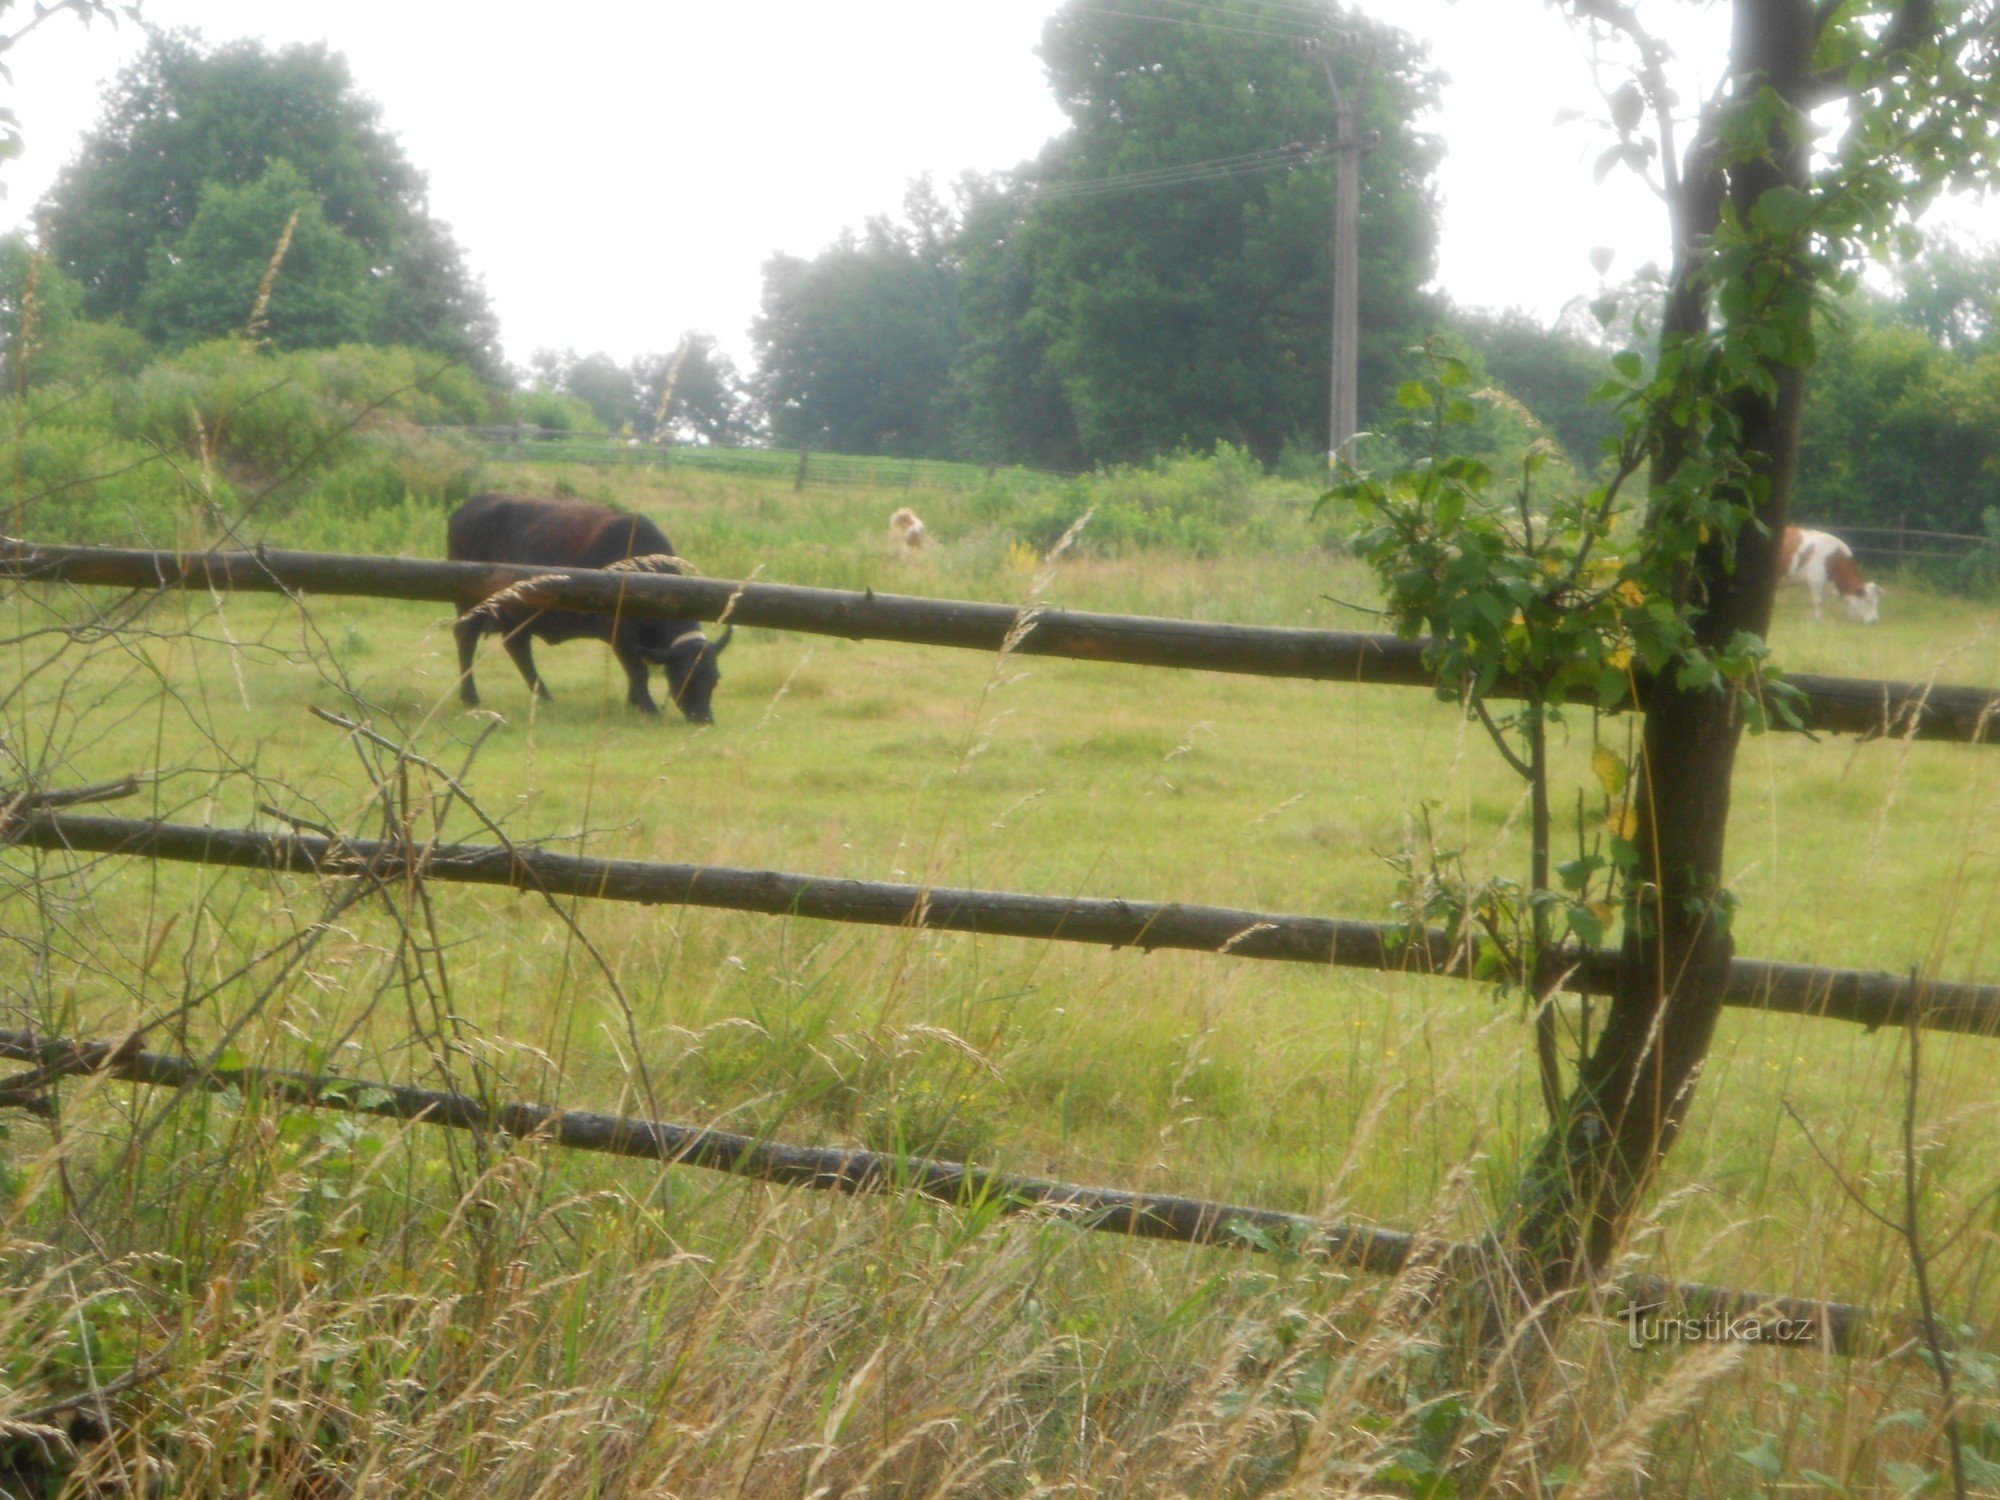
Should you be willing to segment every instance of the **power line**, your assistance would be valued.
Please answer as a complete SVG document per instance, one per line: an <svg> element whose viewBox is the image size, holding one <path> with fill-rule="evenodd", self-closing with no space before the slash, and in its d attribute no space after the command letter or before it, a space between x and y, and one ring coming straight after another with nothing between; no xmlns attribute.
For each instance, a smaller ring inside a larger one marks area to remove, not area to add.
<svg viewBox="0 0 2000 1500"><path fill-rule="evenodd" d="M1318 34L1301 31L1281 31L1233 25L1219 22L1130 11L1095 5L1075 5L1076 11L1156 23L1169 24L1195 29L1250 35L1292 42L1315 39Z"/></svg>
<svg viewBox="0 0 2000 1500"><path fill-rule="evenodd" d="M1278 24L1309 25L1322 34L1336 18L1329 7L1287 3L1283 0L1262 0L1260 8L1281 13L1273 16L1249 16L1247 20L1268 21ZM1181 9L1204 13L1215 12L1221 9L1210 0L1153 0L1153 3L1175 6Z"/></svg>
<svg viewBox="0 0 2000 1500"><path fill-rule="evenodd" d="M1074 183L1060 183L1032 190L1027 195L1030 201L1055 201L1211 181L1303 165L1326 157L1332 149L1324 142L1293 142L1279 147L1233 156L1140 171Z"/></svg>

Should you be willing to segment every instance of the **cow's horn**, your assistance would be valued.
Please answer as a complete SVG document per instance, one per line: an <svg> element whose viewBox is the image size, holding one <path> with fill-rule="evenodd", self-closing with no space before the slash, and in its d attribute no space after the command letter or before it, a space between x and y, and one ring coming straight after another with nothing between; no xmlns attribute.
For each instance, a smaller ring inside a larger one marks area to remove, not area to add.
<svg viewBox="0 0 2000 1500"><path fill-rule="evenodd" d="M733 637L734 625L730 624L726 626L722 634L716 641L713 648L713 652L718 655L729 646Z"/></svg>

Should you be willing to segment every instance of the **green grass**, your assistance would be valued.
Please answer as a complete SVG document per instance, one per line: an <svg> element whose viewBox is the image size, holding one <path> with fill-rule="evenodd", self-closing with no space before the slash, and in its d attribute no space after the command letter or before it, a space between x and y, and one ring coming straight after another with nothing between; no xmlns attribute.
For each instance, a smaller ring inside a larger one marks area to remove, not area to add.
<svg viewBox="0 0 2000 1500"><path fill-rule="evenodd" d="M423 1454L446 1451L496 1493L643 1481L693 1491L868 1485L1233 1492L1375 1474L1437 1448L1408 1403L1449 1385L1430 1324L1388 1312L1382 1287L1279 1260L1123 1244L908 1205L856 1204L526 1149L494 1159L420 1130L360 1132L216 1101L176 1109L102 1085L71 1102L72 1198L40 1127L15 1127L16 1240L63 1247L19 1260L14 1283L87 1266L68 1321L14 1313L9 1390L69 1389L87 1326L113 1368L180 1327L169 1391L133 1415L195 1492L307 1462L449 1488ZM961 1155L1020 1170L1470 1235L1489 1228L1541 1126L1524 1019L1475 986L1412 977L568 902L576 930L532 898L458 888L325 914L312 882L11 853L0 918L21 963L4 983L9 1016L96 1037L151 1019L153 1046L232 1044L249 1056L376 1077L486 1079L499 1091L819 1141ZM447 616L425 605L177 596L152 607L138 632L63 648L39 636L6 646L8 754L74 782L160 767L167 778L124 812L268 826L259 802L362 833L380 828L381 796L354 745L307 710L352 711L452 768L508 834L601 854L1386 919L1419 807L1478 870L1520 871L1525 817L1518 788L1477 731L1423 693L1132 669L740 630L708 731L630 715L611 655L592 642L538 651L555 700L537 709L501 651L481 651L482 712L459 708ZM1760 956L2000 981L1994 751L1774 736L1747 743L1732 796L1740 951ZM1843 1169L1891 1205L1904 1041L1841 1024L1729 1011L1636 1261L1676 1276L1908 1306L1908 1272L1895 1239L1845 1198L1783 1107L1788 1100ZM1733 1454L1774 1436L1789 1468L1831 1472L1860 1492L1932 1452L1922 1430L1875 1419L1928 1406L1929 1378L1907 1361L1831 1363L1756 1352L1737 1369L1616 1351L1616 1333L1579 1330L1539 1402L1532 1471L1547 1485L1611 1451L1619 1419L1665 1397L1661 1485L1746 1494L1762 1475ZM709 574L1025 601L1037 567L996 500L959 492L821 494L677 470L507 474L513 489L573 488L643 508ZM1251 499L1283 542L1201 559L1157 548L1065 558L1043 596L1059 606L1366 629L1360 571L1318 545L1299 496L1267 489ZM1787 597L1773 642L1794 670L2000 682L1994 607L1896 587L1878 629L1813 622ZM1952 1226L1994 1185L1993 1042L1937 1036L1926 1047L1926 1215ZM1993 1329L1992 1207L1942 1261L1954 1314ZM351 545L440 555L437 512L378 513ZM909 498L938 541L914 563L888 554L887 513ZM1 604L10 638L76 611L74 600L16 593ZM273 540L332 545L335 521L306 507ZM257 955L286 936L311 943L296 969ZM458 806L444 836L490 837ZM1567 785L1587 780L1584 746L1568 746ZM436 784L409 794L425 833Z"/></svg>

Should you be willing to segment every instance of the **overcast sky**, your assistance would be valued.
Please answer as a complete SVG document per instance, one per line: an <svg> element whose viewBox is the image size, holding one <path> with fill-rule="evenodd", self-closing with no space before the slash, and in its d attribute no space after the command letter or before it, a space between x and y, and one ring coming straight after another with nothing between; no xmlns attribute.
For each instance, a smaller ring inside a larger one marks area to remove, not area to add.
<svg viewBox="0 0 2000 1500"><path fill-rule="evenodd" d="M616 0L590 5L472 6L404 0L144 0L154 24L198 27L211 42L256 35L273 44L322 39L340 51L430 184L432 212L451 224L491 295L516 362L542 346L605 349L621 357L671 346L685 328L711 330L745 362L764 259L776 249L808 255L869 214L895 209L911 177L1007 168L1030 156L1062 126L1034 50L1055 0L763 0ZM1541 0L1363 0L1361 8L1421 37L1449 79L1441 117L1425 123L1446 140L1440 285L1463 305L1526 308L1547 321L1595 284L1590 247L1615 249L1614 278L1660 253L1664 225L1656 202L1629 179L1595 185L1590 167L1601 143L1584 124L1557 125L1558 113L1597 102L1579 42ZM83 30L62 17L35 34L10 59L27 152L5 168L0 218L22 222L97 115L99 91L143 43L135 28ZM1722 9L1644 1L1678 31L1690 88L1712 81ZM1976 233L2000 234L1990 211L1961 216Z"/></svg>

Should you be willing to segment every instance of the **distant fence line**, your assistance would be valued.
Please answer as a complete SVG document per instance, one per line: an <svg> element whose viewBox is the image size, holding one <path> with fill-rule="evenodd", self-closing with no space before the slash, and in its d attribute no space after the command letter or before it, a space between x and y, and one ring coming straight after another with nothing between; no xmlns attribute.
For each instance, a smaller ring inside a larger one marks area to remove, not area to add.
<svg viewBox="0 0 2000 1500"><path fill-rule="evenodd" d="M557 853L533 847L454 844L419 845L38 811L18 815L0 830L0 844L332 877L418 878L653 906L700 907L861 924L1152 950L1172 949L1236 957L1456 978L1469 977L1463 954L1441 930L1203 905L917 885L720 866L636 861ZM2000 1035L2000 988L1774 961L1737 959L1730 966L1725 1004L1813 1017L1992 1036ZM1564 989L1607 994L1616 981L1621 960L1614 950L1592 950L1559 957Z"/></svg>
<svg viewBox="0 0 2000 1500"><path fill-rule="evenodd" d="M536 607L708 621L991 652L1006 646L1017 654L1354 684L1435 687L1424 642L1379 634L1226 624L1053 609L1024 611L1012 605L615 570L562 569L288 551L178 553L152 550L39 545L0 537L0 578L146 589L299 592L451 603L532 582L523 601ZM1991 744L2000 693L1975 687L1793 674L1785 679L1806 694L1805 731ZM1503 681L1492 690L1497 696L1519 691Z"/></svg>
<svg viewBox="0 0 2000 1500"><path fill-rule="evenodd" d="M969 1210L1041 1211L1079 1229L1170 1242L1268 1252L1285 1251L1385 1275L1420 1269L1440 1277L1477 1275L1495 1259L1488 1247L1366 1226L1344 1225L1279 1210L1067 1183L944 1160L833 1147L800 1147L731 1132L518 1102L487 1104L469 1096L402 1085L256 1067L223 1068L194 1059L146 1052L134 1045L79 1041L0 1029L0 1055L35 1067L29 1078L0 1080L0 1104L33 1104L33 1090L61 1077L103 1075L142 1085L266 1098L293 1105L553 1143L560 1147L711 1170L781 1185L856 1195L906 1193ZM1671 1315L1756 1323L1763 1342L1849 1355L1908 1336L1863 1307L1639 1275L1614 1288L1613 1313L1634 1316L1668 1310Z"/></svg>
<svg viewBox="0 0 2000 1500"><path fill-rule="evenodd" d="M945 460L717 445L663 443L613 434L585 433L520 424L429 427L424 430L472 445L483 459L498 462L564 463L598 467L615 466L680 468L791 481L796 485L967 490L994 484L1046 483L1075 476L1013 465L984 466Z"/></svg>
<svg viewBox="0 0 2000 1500"><path fill-rule="evenodd" d="M1899 566L1903 564L1965 564L1985 554L1990 557L2000 556L2000 537L1939 531L1901 526L1875 526L1835 522L1821 527L1848 543L1858 559L1877 566Z"/></svg>

